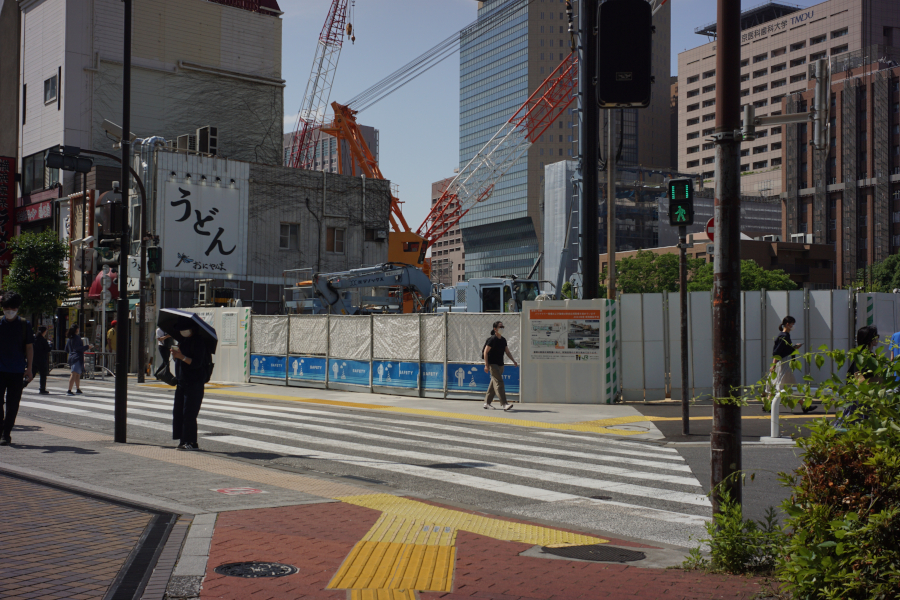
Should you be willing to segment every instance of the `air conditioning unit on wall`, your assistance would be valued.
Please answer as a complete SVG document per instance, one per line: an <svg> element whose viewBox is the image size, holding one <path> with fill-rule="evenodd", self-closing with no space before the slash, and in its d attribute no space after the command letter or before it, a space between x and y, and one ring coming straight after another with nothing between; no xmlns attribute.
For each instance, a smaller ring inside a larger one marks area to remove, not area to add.
<svg viewBox="0 0 900 600"><path fill-rule="evenodd" d="M804 243L811 244L813 241L813 234L795 233L797 234L792 234L790 239L792 243Z"/></svg>
<svg viewBox="0 0 900 600"><path fill-rule="evenodd" d="M218 151L218 127L206 126L196 129L196 150L202 153L213 155L217 155Z"/></svg>
<svg viewBox="0 0 900 600"><path fill-rule="evenodd" d="M185 134L177 136L176 147L178 150L189 151L197 151L197 136L190 134Z"/></svg>

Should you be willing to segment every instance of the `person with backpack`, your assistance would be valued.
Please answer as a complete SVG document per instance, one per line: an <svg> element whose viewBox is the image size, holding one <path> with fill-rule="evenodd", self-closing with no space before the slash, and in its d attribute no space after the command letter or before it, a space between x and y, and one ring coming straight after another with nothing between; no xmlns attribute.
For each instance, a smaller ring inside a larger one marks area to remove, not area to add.
<svg viewBox="0 0 900 600"><path fill-rule="evenodd" d="M202 340L193 321L185 320L179 331L179 335L173 336L179 344L171 349L171 355L175 360L175 373L177 381L173 410L173 439L180 440L177 450L199 450L197 420L204 394L204 384L209 380L211 359L206 343Z"/></svg>
<svg viewBox="0 0 900 600"><path fill-rule="evenodd" d="M514 366L518 366L508 347L507 340L501 335L504 328L502 321L496 321L493 325L491 336L485 342L482 353L485 364L485 372L490 374L490 383L487 391L483 408L490 409L493 398L496 394L500 399L502 409L508 412L513 406L507 402L503 380L504 362L504 354L510 358Z"/></svg>
<svg viewBox="0 0 900 600"><path fill-rule="evenodd" d="M68 384L67 396L73 396L77 394L82 394L80 387L80 378L85 373L84 358L85 352L93 347L85 343L80 336L80 327L76 325L68 329L65 350L68 356L68 363L70 366L71 372ZM73 385L77 391L72 391Z"/></svg>
<svg viewBox="0 0 900 600"><path fill-rule="evenodd" d="M14 426L19 407L23 389L33 378L33 349L34 337L30 324L17 315L22 303L22 297L16 292L6 292L0 300L3 316L0 320L0 424L0 446L7 446L11 444L11 432Z"/></svg>

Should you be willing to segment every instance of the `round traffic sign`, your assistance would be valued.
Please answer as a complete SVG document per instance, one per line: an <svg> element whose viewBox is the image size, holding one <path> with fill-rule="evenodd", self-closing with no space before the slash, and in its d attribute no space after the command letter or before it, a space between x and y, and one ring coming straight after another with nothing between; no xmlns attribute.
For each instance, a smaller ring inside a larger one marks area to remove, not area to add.
<svg viewBox="0 0 900 600"><path fill-rule="evenodd" d="M715 222L714 218L710 218L706 225L705 231L710 241L714 241Z"/></svg>
<svg viewBox="0 0 900 600"><path fill-rule="evenodd" d="M112 283L112 278L107 275L105 275L101 277L101 281L102 287L104 290L109 289Z"/></svg>

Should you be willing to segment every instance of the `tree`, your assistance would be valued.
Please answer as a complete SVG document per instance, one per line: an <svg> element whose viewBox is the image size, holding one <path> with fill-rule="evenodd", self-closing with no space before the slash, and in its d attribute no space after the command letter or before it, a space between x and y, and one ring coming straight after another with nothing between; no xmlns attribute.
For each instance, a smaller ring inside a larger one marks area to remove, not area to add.
<svg viewBox="0 0 900 600"><path fill-rule="evenodd" d="M868 292L882 292L889 293L896 289L900 288L900 255L894 253L884 260L864 268L857 270L856 280L850 286Z"/></svg>
<svg viewBox="0 0 900 600"><path fill-rule="evenodd" d="M768 270L762 268L753 260L741 260L741 290L746 291L765 290L793 290L798 289L798 285L782 270L778 269ZM713 289L713 263L704 263L694 274L693 278L689 281L688 286L689 291L709 291Z"/></svg>
<svg viewBox="0 0 900 600"><path fill-rule="evenodd" d="M56 232L48 230L40 233L25 232L11 240L10 246L13 259L10 266L10 275L5 279L7 289L19 293L23 300L23 313L35 315L54 313L60 300L67 294L67 288L61 264L68 256L68 246L58 238Z"/></svg>
<svg viewBox="0 0 900 600"><path fill-rule="evenodd" d="M678 291L679 269L679 256L673 253L659 254L645 250L639 250L634 257L627 257L616 261L616 290L622 293L656 293L664 291L673 292ZM704 260L688 258L688 280L692 279L697 270L704 264ZM607 273L605 269L600 275L601 287L605 294Z"/></svg>

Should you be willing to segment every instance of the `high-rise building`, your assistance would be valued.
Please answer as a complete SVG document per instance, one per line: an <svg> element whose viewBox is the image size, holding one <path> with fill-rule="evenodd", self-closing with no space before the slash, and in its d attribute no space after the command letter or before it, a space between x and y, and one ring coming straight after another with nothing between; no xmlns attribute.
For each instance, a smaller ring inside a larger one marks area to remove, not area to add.
<svg viewBox="0 0 900 600"><path fill-rule="evenodd" d="M565 2L561 0L535 0L495 27L474 30L462 36L460 54L460 168L464 167L571 51ZM466 249L466 273L469 278L507 274L527 275L543 247L541 200L545 165L575 158L578 153L578 121L574 106L549 127L521 159L497 183L490 198L470 210L460 222ZM624 119L616 119L622 126L624 163L669 166L669 89L668 81L671 8L667 2L654 18L655 32L653 43L655 85L650 109L624 111ZM483 0L478 3L478 17L481 22L511 0Z"/></svg>
<svg viewBox="0 0 900 600"><path fill-rule="evenodd" d="M460 228L458 224L450 230L431 247L432 273L432 280L445 285L453 285L466 280L465 271L465 250L462 240ZM449 177L432 184L431 204L432 208L454 178ZM455 200L447 206L447 213L459 209Z"/></svg>
<svg viewBox="0 0 900 600"><path fill-rule="evenodd" d="M757 116L782 114L782 98L807 89L810 65L820 58L832 58L875 45L900 46L900 3L896 0L830 0L805 8L778 2L767 2L743 12L741 18L741 103L753 103ZM711 138L715 128L716 23L697 27L696 33L712 38L710 42L678 54L678 123L679 171L702 174L707 187L714 187L715 145ZM740 154L741 193L750 196L779 195L782 191L782 147L785 142L782 125L759 128L759 136L753 143L743 143Z"/></svg>
<svg viewBox="0 0 900 600"><path fill-rule="evenodd" d="M352 175L362 175L363 171L359 164L354 161L347 141L341 141L341 159L343 163L343 168L339 170L338 159L338 139L326 133L320 133L320 137L317 143L315 153L315 161L310 170L315 170ZM376 161L379 162L379 130L367 125L358 125L363 138ZM294 133L284 133L283 138L283 155L284 165L288 162L293 137Z"/></svg>
<svg viewBox="0 0 900 600"><path fill-rule="evenodd" d="M833 245L837 256L833 285L843 288L865 277L866 268L900 251L900 65L900 48L877 45L854 52L841 54L831 60L832 76L829 137L827 147L820 152L810 145L813 126L804 123L785 126L785 142L781 152L786 167L782 173L784 216L783 227L784 239ZM808 90L788 96L783 102L784 113L806 112L814 101L814 84L810 83ZM894 39L900 41L900 29L895 29Z"/></svg>

